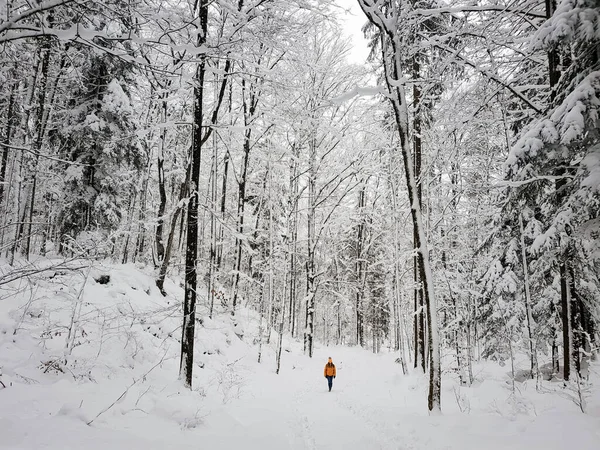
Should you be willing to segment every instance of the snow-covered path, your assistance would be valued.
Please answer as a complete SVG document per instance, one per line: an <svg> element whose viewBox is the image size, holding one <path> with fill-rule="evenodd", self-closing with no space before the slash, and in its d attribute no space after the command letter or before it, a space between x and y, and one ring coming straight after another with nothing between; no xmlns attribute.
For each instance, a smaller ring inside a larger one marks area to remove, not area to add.
<svg viewBox="0 0 600 450"><path fill-rule="evenodd" d="M471 387L460 387L454 374L443 374L442 416L429 416L426 407L427 378L421 373L403 374L394 354L383 352L376 355L359 348L317 346L313 359L303 356L300 343L286 337L280 375L275 374L274 342L263 347L263 363L257 364L256 313L244 309L233 320L227 311L214 320L204 317L202 326L197 327L196 365L193 391L185 390L177 379L179 364L179 345L173 333L180 325L178 313L153 287L153 280L135 269L113 271L111 285L88 284L76 345L64 365L64 329L56 324L68 324L72 313L72 297L65 296L62 286L73 285L72 291L77 292L77 280L48 281L43 294L22 323L24 300L14 296L0 303L0 380L6 387L0 386L0 450L163 450L167 449L298 450L438 450L563 449L597 450L600 439L600 365L593 366L593 377L584 394L587 414L582 414L576 403L577 393L557 383L545 382L539 392L533 383L518 383L516 394L512 393L507 370L492 362L479 362L474 370L476 381ZM338 368L333 391L328 392L322 369L330 355Z"/></svg>
<svg viewBox="0 0 600 450"><path fill-rule="evenodd" d="M344 377L344 373L352 373L350 369L345 369L344 362L338 363L338 373L332 392L328 392L326 381L322 374L325 360L317 355L312 361L302 358L296 358L301 362L293 369L283 370L279 376L267 372L261 377L249 379L240 398L211 413L205 418L205 424L211 431L203 435L202 440L211 448L236 448L243 443L243 448L252 449L279 448L304 449L393 448L379 432L344 400L345 391L352 391L368 395L367 386Z"/></svg>
<svg viewBox="0 0 600 450"><path fill-rule="evenodd" d="M218 403L200 396L191 397L196 404L190 405L190 396L177 397L177 393L155 397L154 414L148 415L138 393L139 411L126 402L115 406L89 426L84 424L102 404L108 404L118 397L120 387L118 382L72 384L63 380L50 385L15 386L0 393L0 449L137 449L154 450L171 448L184 449L324 449L461 449L566 449L576 436L578 449L597 449L600 433L598 410L592 415L582 415L566 401L557 406L555 396L548 395L541 411L527 412L529 397L522 396L521 415L508 414L515 407L507 404L508 390L484 383L463 391L465 405L469 402L471 413L459 411L454 393L446 388L444 416L430 417L425 410L425 377L415 375L404 377L390 355L373 355L363 349L318 349L313 360L291 353L285 354L281 375L274 375L271 360L257 366L250 353L246 365L240 360L228 377L215 378L222 401ZM329 393L322 372L326 358L331 355L339 368L333 391ZM196 409L198 421L182 427L180 417L187 401L188 411ZM595 409L600 404L595 398ZM168 388L175 389L177 382Z"/></svg>
<svg viewBox="0 0 600 450"><path fill-rule="evenodd" d="M570 411L553 411L553 399L548 398L543 411L527 412L529 400L524 395L521 406L509 404L510 390L484 383L455 394L451 388L444 391L444 415L431 417L426 413L425 376L402 376L400 366L393 363L394 355L373 355L364 350L338 348L317 350L313 360L298 358L299 364L294 370L282 371L280 376L268 374L249 383L246 387L253 397L240 401L238 406L225 407L220 414L210 414L204 423L216 433L206 434L199 430L209 448L288 449L478 449L566 449L573 443L573 431L577 436L578 448L596 449L600 438L600 418L578 413L574 404ZM322 370L328 356L332 356L339 367L333 391L329 394ZM456 395L463 396L464 407L476 410L470 413L459 411ZM522 408L522 416L511 414L515 407Z"/></svg>

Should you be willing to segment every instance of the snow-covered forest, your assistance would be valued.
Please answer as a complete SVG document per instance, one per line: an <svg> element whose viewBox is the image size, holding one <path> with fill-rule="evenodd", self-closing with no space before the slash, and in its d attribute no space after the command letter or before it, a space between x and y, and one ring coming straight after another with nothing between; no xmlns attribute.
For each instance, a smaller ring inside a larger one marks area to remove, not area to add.
<svg viewBox="0 0 600 450"><path fill-rule="evenodd" d="M600 159L600 0L0 0L0 448L198 448L510 448L598 448L600 444ZM320 371L330 355L339 370L329 396ZM358 36L368 42L369 57L357 61L352 47ZM350 13L359 16L362 29L345 27Z"/></svg>

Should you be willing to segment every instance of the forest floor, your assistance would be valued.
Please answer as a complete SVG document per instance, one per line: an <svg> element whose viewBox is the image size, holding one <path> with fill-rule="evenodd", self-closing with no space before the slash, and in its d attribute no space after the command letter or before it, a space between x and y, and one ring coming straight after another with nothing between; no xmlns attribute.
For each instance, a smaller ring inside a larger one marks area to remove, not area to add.
<svg viewBox="0 0 600 450"><path fill-rule="evenodd" d="M178 379L181 287L168 282L166 299L159 294L150 275L133 266L97 265L90 269L53 269L0 285L0 449L154 450L163 449L461 449L597 449L600 441L600 364L591 366L590 381L580 386L544 381L538 386L530 380L512 383L509 364L502 367L492 362L477 362L474 367L475 381L471 387L461 386L455 373L446 369L443 379L442 416L428 416L426 405L427 377L415 370L404 376L394 353L383 351L376 355L362 348L317 346L312 359L302 355L301 343L285 338L280 375L275 374L275 332L262 347L262 362L258 364L257 315L243 307L234 320L225 311L209 320L201 300L195 354L194 390L185 390ZM339 369L332 392L328 392L322 368L330 355ZM527 359L518 359L517 369L525 369ZM107 284L99 284L101 274L111 277ZM38 268L51 263L42 259L35 263ZM0 266L0 275L6 277L8 266Z"/></svg>

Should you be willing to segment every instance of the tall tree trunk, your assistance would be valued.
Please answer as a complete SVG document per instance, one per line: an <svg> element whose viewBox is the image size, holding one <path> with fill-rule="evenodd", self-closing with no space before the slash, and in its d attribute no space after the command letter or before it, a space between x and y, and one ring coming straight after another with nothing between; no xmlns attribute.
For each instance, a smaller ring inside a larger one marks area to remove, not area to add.
<svg viewBox="0 0 600 450"><path fill-rule="evenodd" d="M565 252L560 256L559 267L561 302L561 313L563 345L563 377L564 381L568 381L570 377L572 351L571 308L571 296L569 274L569 267L570 263L568 254ZM556 89L561 75L560 68L560 59L558 49L552 49L548 54L548 64L549 82L551 90L550 97L551 105L556 97ZM556 9L556 0L545 0L546 18L551 18ZM557 192L558 202L565 195L559 191L567 182L563 179L558 179L555 184L555 188ZM556 170L556 176L564 175L565 168L560 168Z"/></svg>
<svg viewBox="0 0 600 450"><path fill-rule="evenodd" d="M24 180L27 174L26 169L26 160L24 152L20 152L18 166L19 173L17 177L17 191L15 197L15 233L14 240L6 254L10 254L9 264L13 265L15 254L20 243L20 240L23 234L23 226L27 209L25 205L30 197L30 190L28 190L24 196L23 190L25 185ZM24 104L26 105L24 114L21 119L21 129L25 130L24 143L26 147L31 144L32 140L30 124L30 120L33 109L33 100L35 95L38 76L40 72L41 61L38 64L28 87L27 94L27 99ZM36 56L36 60L40 60L42 49L39 46Z"/></svg>
<svg viewBox="0 0 600 450"><path fill-rule="evenodd" d="M226 203L227 183L229 164L229 152L228 149L225 153L223 160L223 164L222 183L220 199L220 208L219 213L222 222L225 223L226 215ZM224 226L219 224L218 241L216 251L216 270L219 271L222 266L223 252Z"/></svg>
<svg viewBox="0 0 600 450"><path fill-rule="evenodd" d="M287 301L285 293L288 285L287 281L287 277L291 275L287 273L284 276L284 281L282 290L281 295L281 299L279 307L280 311L279 321L278 326L278 337L276 359L276 374L279 374L281 365L282 341L283 337L285 320L286 318L286 307ZM273 236L272 223L271 219L270 229L271 239L271 245L272 245ZM273 258L273 248L271 247L271 258ZM284 267L288 266L286 264ZM273 272L270 273L273 275Z"/></svg>
<svg viewBox="0 0 600 450"><path fill-rule="evenodd" d="M15 101L15 92L17 83L12 83L7 108L7 115L6 126L2 142L2 147L0 151L2 151L2 157L0 161L0 206L2 206L4 198L4 187L6 178L6 174L8 162L8 156L10 149L12 133L16 120L16 115L14 111Z"/></svg>
<svg viewBox="0 0 600 450"><path fill-rule="evenodd" d="M269 162L268 175L268 189L269 233L269 319L267 323L268 336L267 337L267 345L270 341L271 329L273 325L274 317L275 300L274 295L274 233L273 214L274 206L272 196L272 177L271 168Z"/></svg>
<svg viewBox="0 0 600 450"><path fill-rule="evenodd" d="M2 145L0 149L2 153L2 157L0 161L0 216L4 218L2 222L0 222L1 231L0 236L0 248L4 247L4 238L5 222L8 210L8 203L9 191L7 191L6 200L4 186L9 185L6 178L8 163L8 157L10 150L13 129L17 121L15 110L15 93L18 83L14 82L12 83L8 102L7 111L6 127L3 134Z"/></svg>
<svg viewBox="0 0 600 450"><path fill-rule="evenodd" d="M258 355L257 362L261 364L262 353L262 349L264 333L265 313L265 301L264 296L265 292L264 285L264 277L261 273L260 278L260 290L259 297L260 301L259 306L259 314L258 337ZM267 325L268 328L268 322Z"/></svg>
<svg viewBox="0 0 600 450"><path fill-rule="evenodd" d="M288 326L293 337L296 337L296 314L297 292L298 277L297 262L298 240L298 164L299 150L297 145L292 144L292 153L290 156L290 174L288 204L288 228L290 235L288 243L288 252L290 256L289 297L289 305L290 313Z"/></svg>
<svg viewBox="0 0 600 450"><path fill-rule="evenodd" d="M420 275L423 271L421 257L417 247L418 237L418 231L415 224L413 224L413 243L415 254L413 258L414 302L415 307L414 314L415 340L415 355L414 368L420 365L424 373L426 372L425 325L425 310L423 290ZM416 194L421 205L422 203L422 188L421 177L422 144L421 131L422 126L420 109L421 95L421 89L416 81L421 78L419 56L418 54L413 57L412 64L413 90L413 108L414 112L413 121L413 140L414 174L416 181Z"/></svg>
<svg viewBox="0 0 600 450"><path fill-rule="evenodd" d="M356 339L357 345L364 347L364 330L365 332L363 303L365 278L365 263L363 253L363 249L365 242L365 225L363 217L363 210L366 205L365 198L365 185L363 185L359 191L358 206L359 221L357 229L355 262L356 292L355 306L356 312Z"/></svg>
<svg viewBox="0 0 600 450"><path fill-rule="evenodd" d="M167 126L166 126L168 107L168 92L161 95L162 100L161 105L161 121L163 125L160 135L160 140L157 157L157 168L159 199L159 203L157 217L157 223L155 231L155 241L157 260L157 265L161 266L165 258L165 247L163 239L164 217L166 209L167 199L164 172L164 166L165 150L167 134Z"/></svg>
<svg viewBox="0 0 600 450"><path fill-rule="evenodd" d="M421 281L423 285L424 300L427 310L427 322L429 355L430 361L429 376L428 410L437 413L441 412L441 376L438 320L437 315L437 305L429 257L429 253L414 169L414 162L408 139L409 128L408 109L405 92L403 84L398 82L402 77L401 43L396 28L396 22L391 28L389 21L385 20L384 12L377 9L375 4L366 0L359 0L360 5L367 17L382 33L382 52L387 90L389 94L388 98L392 106L399 139L404 168L413 223L417 231L417 248L422 259L421 272ZM399 17L397 9L393 17ZM396 8L396 4L391 4L392 8Z"/></svg>
<svg viewBox="0 0 600 450"><path fill-rule="evenodd" d="M299 193L298 170L298 164L299 150L297 146L293 144L292 149L292 153L290 157L290 165L289 198L288 202L289 214L289 223L288 228L290 232L290 239L288 245L290 258L289 281L289 326L291 335L296 338L296 315L297 293L297 261L298 215L298 197Z"/></svg>
<svg viewBox="0 0 600 450"><path fill-rule="evenodd" d="M571 284L569 274L569 260L565 257L559 262L560 268L561 296L561 316L562 324L563 346L563 381L569 381L571 369L571 360L573 351L572 342L571 301Z"/></svg>
<svg viewBox="0 0 600 450"><path fill-rule="evenodd" d="M237 304L242 256L243 248L242 238L244 231L244 213L246 201L246 188L249 159L251 149L252 123L256 106L254 90L251 82L248 94L246 91L246 80L242 80L242 89L245 131L244 133L243 154L243 159L240 177L238 183L237 234L236 240L236 255L234 265L234 277L232 289L232 306L231 315L235 315Z"/></svg>
<svg viewBox="0 0 600 450"><path fill-rule="evenodd" d="M135 262L138 255L143 255L145 247L146 229L146 210L148 187L151 168L151 158L149 152L148 153L147 170L142 183L140 195L138 218L138 229L137 231L135 251L133 255L133 261Z"/></svg>
<svg viewBox="0 0 600 450"><path fill-rule="evenodd" d="M189 200L187 212L187 229L185 275L185 295L183 307L183 316L180 369L180 376L183 380L186 387L192 389L192 383L196 305L197 293L198 215L200 166L202 146L203 101L204 89L204 83L206 64L206 54L202 53L200 57L195 78L194 95L194 115L191 153L190 157L191 169ZM199 31L197 41L197 47L201 48L205 45L207 37L208 19L208 0L197 0L198 10Z"/></svg>
<svg viewBox="0 0 600 450"><path fill-rule="evenodd" d="M229 153L231 146L231 137L228 132L229 144L224 152L223 163L223 171L221 184L220 207L220 215L222 223L224 224L226 219L226 204L227 184L229 168L230 153ZM217 251L216 264L216 270L218 271L222 268L223 249L224 227L221 223L219 227ZM229 125L234 126L232 111L233 106L233 84L229 82L228 99Z"/></svg>
<svg viewBox="0 0 600 450"><path fill-rule="evenodd" d="M243 252L243 239L245 215L245 206L247 201L246 194L246 188L248 177L249 158L252 147L252 136L256 110L259 100L259 89L257 90L254 79L248 79L244 78L241 83L242 93L242 105L244 124L243 159L240 177L238 179L237 231L233 281L231 299L232 297L232 307L231 314L234 316L238 301L241 264ZM260 65L261 58L259 57L254 69L257 70ZM243 1L240 1L239 8L243 5ZM263 44L260 44L262 50Z"/></svg>
<svg viewBox="0 0 600 450"><path fill-rule="evenodd" d="M212 133L212 153L210 183L210 244L209 253L208 272L207 295L209 299L209 317L213 318L214 303L216 291L215 278L217 269L216 265L217 255L218 236L217 223L217 213L218 191L217 183L218 173L218 156L217 133ZM215 73L215 97L218 97L217 76Z"/></svg>
<svg viewBox="0 0 600 450"><path fill-rule="evenodd" d="M315 252L316 248L315 243L316 238L315 233L316 207L316 137L312 135L309 144L308 194L307 231L307 250L306 273L307 280L306 295L306 313L305 317L306 321L304 336L304 353L311 357L313 353L314 327L316 286L315 261Z"/></svg>
<svg viewBox="0 0 600 450"><path fill-rule="evenodd" d="M163 295L167 295L164 289L164 282L172 253L177 225L177 222L182 209L183 202L188 194L188 187L191 183L192 164L192 160L188 158L189 160L186 169L186 174L185 181L180 185L179 199L171 220L171 225L164 256L156 282L157 286ZM211 125L216 125L218 118L218 113L223 100L227 85L228 76L224 76L219 92L219 96L215 107L212 112L211 121ZM200 130L193 130L198 133L196 139L200 150L202 145L209 139L212 133L212 128L209 128L203 136L201 132L201 124L197 124ZM180 242L184 236L184 221L182 217L180 227L179 238ZM228 75L231 66L229 58L225 65L225 71ZM203 69L204 70L206 62L203 55ZM223 212L225 202L223 193ZM207 8L206 4L202 3L203 7ZM225 181L226 179L226 169L225 171Z"/></svg>
<svg viewBox="0 0 600 450"><path fill-rule="evenodd" d="M531 307L531 299L529 277L527 258L524 237L524 230L522 214L519 214L520 238L522 261L524 276L525 303L526 309L528 334L530 351L531 373L531 377L532 379L537 376L538 372L537 359L537 352L535 342L534 329L535 325Z"/></svg>
<svg viewBox="0 0 600 450"><path fill-rule="evenodd" d="M216 180L218 175L217 158L217 145L216 132L213 136L213 148L211 176L211 185L210 234L210 243L208 269L208 282L207 286L209 301L209 317L212 318L213 314L216 286L215 285L217 248L217 235L216 206L218 193L217 192L217 184Z"/></svg>
<svg viewBox="0 0 600 450"><path fill-rule="evenodd" d="M133 218L135 209L135 205L137 194L137 189L131 189L134 191L130 197L129 205L127 211L127 218L126 216L127 224L127 228L125 240L123 248L122 264L126 264L128 261L128 251L129 243L131 238L132 230Z"/></svg>
<svg viewBox="0 0 600 450"><path fill-rule="evenodd" d="M29 211L27 223L25 227L24 235L25 243L24 241L23 253L27 259L29 258L31 242L33 216L35 208L35 201L37 190L39 157L41 152L46 125L44 119L48 118L46 111L46 100L48 92L48 74L50 58L50 38L45 38L42 46L41 53L42 52L38 90L38 107L35 120L36 136L32 149L35 155L32 173L32 179L31 196L28 200L29 204ZM52 24L51 13L48 20L50 25ZM57 77L61 76L59 71Z"/></svg>
<svg viewBox="0 0 600 450"><path fill-rule="evenodd" d="M183 208L182 203L183 199L185 198L191 174L191 166L189 163L186 172L185 180L181 183L179 197L179 201L175 208L171 221L170 230L168 236L163 260L160 267L159 274L156 280L156 284L163 296L166 296L166 292L164 289L164 283L172 254L178 220Z"/></svg>
<svg viewBox="0 0 600 450"><path fill-rule="evenodd" d="M560 319L554 302L550 302L550 312L552 320L551 323L552 334L551 345L552 374L555 375L560 372L560 364L558 344L559 333L559 329L558 322Z"/></svg>

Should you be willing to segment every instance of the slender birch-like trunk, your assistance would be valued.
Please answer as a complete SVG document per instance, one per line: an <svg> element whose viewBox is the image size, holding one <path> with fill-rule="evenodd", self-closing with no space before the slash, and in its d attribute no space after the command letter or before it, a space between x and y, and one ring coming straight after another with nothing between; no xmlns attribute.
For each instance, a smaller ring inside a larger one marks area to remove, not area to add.
<svg viewBox="0 0 600 450"><path fill-rule="evenodd" d="M399 16L395 3L389 4L387 8L379 9L380 5L374 0L358 0L360 5L370 22L378 28L383 36L382 49L388 98L393 108L403 161L413 224L415 226L418 250L423 262L422 267L422 279L425 305L427 310L427 319L429 354L430 361L429 378L428 409L432 412L437 413L441 412L441 377L439 336L437 312L437 305L429 256L429 252L415 176L413 156L409 144L409 131L408 108L403 80L401 52L402 46L396 27Z"/></svg>

